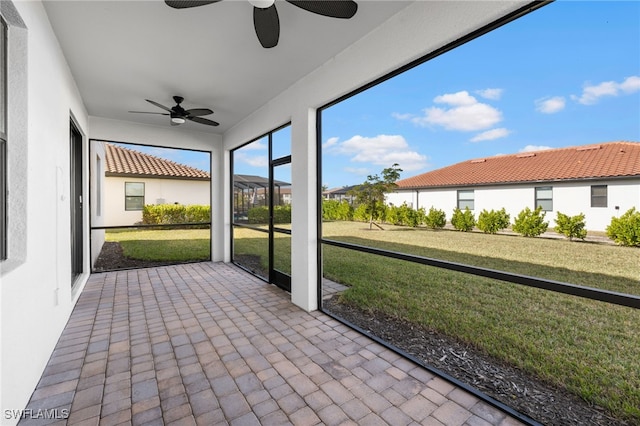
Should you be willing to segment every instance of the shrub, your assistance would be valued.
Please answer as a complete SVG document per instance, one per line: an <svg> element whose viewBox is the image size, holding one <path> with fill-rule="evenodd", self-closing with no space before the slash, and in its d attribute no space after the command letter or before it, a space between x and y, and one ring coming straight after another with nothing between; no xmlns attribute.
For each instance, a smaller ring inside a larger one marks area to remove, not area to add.
<svg viewBox="0 0 640 426"><path fill-rule="evenodd" d="M424 222L429 228L434 229L442 229L446 224L446 215L444 211L431 207L428 213L425 217Z"/></svg>
<svg viewBox="0 0 640 426"><path fill-rule="evenodd" d="M488 211L484 208L479 215L477 223L477 227L485 233L496 234L497 232L506 228L510 225L510 216L503 207L501 210L497 211L494 210Z"/></svg>
<svg viewBox="0 0 640 426"><path fill-rule="evenodd" d="M405 203L400 206L392 206L394 205L387 206L385 216L386 222L396 225L416 227L424 222L425 213L423 209L414 210Z"/></svg>
<svg viewBox="0 0 640 426"><path fill-rule="evenodd" d="M142 222L145 224L173 224L203 222L210 222L211 218L211 206L201 205L158 204L160 205L145 205L143 208L143 218Z"/></svg>
<svg viewBox="0 0 640 426"><path fill-rule="evenodd" d="M368 206L364 204L361 204L354 210L353 215L353 220L358 221L365 222L369 222L370 218L370 215L368 211Z"/></svg>
<svg viewBox="0 0 640 426"><path fill-rule="evenodd" d="M261 206L257 207L254 207L248 210L247 215L249 223L254 224L267 224L269 221L269 210L267 206Z"/></svg>
<svg viewBox="0 0 640 426"><path fill-rule="evenodd" d="M634 206L618 218L612 217L610 225L608 225L606 229L607 235L619 245L640 247L640 211L636 211Z"/></svg>
<svg viewBox="0 0 640 426"><path fill-rule="evenodd" d="M574 238L579 238L584 240L587 234L585 219L585 215L581 213L575 216L569 216L557 211L555 232L562 234L569 238L570 242Z"/></svg>
<svg viewBox="0 0 640 426"><path fill-rule="evenodd" d="M341 201L337 200L328 200L324 199L322 204L323 212L323 220L341 220L345 221L353 219L353 208L348 201L344 200Z"/></svg>
<svg viewBox="0 0 640 426"><path fill-rule="evenodd" d="M269 209L266 205L249 209L248 214L248 221L252 224L265 224L269 223ZM278 206L274 206L274 223L278 224L287 223L291 223L291 205L280 205Z"/></svg>
<svg viewBox="0 0 640 426"><path fill-rule="evenodd" d="M548 226L548 222L543 221L547 212L543 212L541 206L532 211L529 207L527 207L520 212L516 218L512 229L516 232L526 237L536 237L547 231Z"/></svg>
<svg viewBox="0 0 640 426"><path fill-rule="evenodd" d="M475 219L473 214L467 206L463 211L456 207L452 216L451 223L454 227L457 230L465 232L471 231L475 225Z"/></svg>

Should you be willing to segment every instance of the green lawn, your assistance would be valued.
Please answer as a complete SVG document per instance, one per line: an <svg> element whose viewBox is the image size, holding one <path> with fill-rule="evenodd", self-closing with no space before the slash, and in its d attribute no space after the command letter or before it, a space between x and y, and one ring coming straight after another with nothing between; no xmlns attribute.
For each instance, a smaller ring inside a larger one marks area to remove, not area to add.
<svg viewBox="0 0 640 426"><path fill-rule="evenodd" d="M451 336L554 384L564 387L591 403L605 407L616 415L640 424L640 311L426 266L325 245L323 249L324 276L351 287L340 296L342 302L400 317ZM338 240L419 255L635 294L640 294L640 253L638 249L596 244L450 231L435 231L387 226L385 231L368 231L366 224L345 222L324 223L324 238Z"/></svg>
<svg viewBox="0 0 640 426"><path fill-rule="evenodd" d="M122 247L125 256L136 259L156 261L179 262L206 260L210 260L210 230L208 229L140 230L123 229L125 230L110 230L106 232L106 241L119 242Z"/></svg>

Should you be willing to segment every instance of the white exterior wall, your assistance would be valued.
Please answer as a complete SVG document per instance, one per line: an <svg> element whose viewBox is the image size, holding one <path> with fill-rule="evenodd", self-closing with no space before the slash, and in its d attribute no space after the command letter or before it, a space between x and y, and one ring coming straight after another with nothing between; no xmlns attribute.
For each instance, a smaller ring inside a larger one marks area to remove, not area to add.
<svg viewBox="0 0 640 426"><path fill-rule="evenodd" d="M70 206L70 115L74 118L83 137L84 159L88 156L87 143L88 119L86 110L41 3L28 1L12 3L27 28L16 28L9 23L9 77L8 182L9 186L8 219L9 258L0 263L0 401L4 424L16 423L17 419L4 419L4 410L24 408L38 381L88 276L81 276L72 290L71 279ZM85 271L89 271L89 234L85 226ZM84 200L88 194L88 165L84 164ZM2 12L6 12L12 5L2 0ZM89 223L88 208L83 221Z"/></svg>
<svg viewBox="0 0 640 426"><path fill-rule="evenodd" d="M427 211L432 206L445 211L449 220L457 203L457 190L474 189L475 203L474 214L476 218L483 209L490 210L497 210L503 208L510 214L512 223L518 213L526 207L533 209L535 205L535 187L546 186L551 186L553 190L553 210L546 212L545 219L549 221L550 230L555 226L555 218L558 212L573 216L584 212L587 229L593 231L604 231L614 216L618 217L634 206L640 210L640 179L633 180L612 180L577 182L561 182L543 183L532 185L514 185L467 187L440 189L420 190L418 196L416 190L398 191L387 195L387 202L396 205L400 205L404 202L413 207L424 207ZM607 207L591 207L591 185L608 185L608 202Z"/></svg>
<svg viewBox="0 0 640 426"><path fill-rule="evenodd" d="M90 178L90 203L91 225L95 227L105 225L105 179L104 172L106 168L106 156L103 144L94 144L93 150L90 150L90 167L91 173ZM105 239L105 230L91 230L91 265L94 265L102 249Z"/></svg>
<svg viewBox="0 0 640 426"><path fill-rule="evenodd" d="M210 181L127 177L108 176L104 180L105 203L104 207L105 213L104 222L105 226L119 226L134 225L142 220L142 211L125 211L125 182L140 182L145 184L145 205L152 204L158 204L163 200L162 204L201 205L210 205L211 196Z"/></svg>

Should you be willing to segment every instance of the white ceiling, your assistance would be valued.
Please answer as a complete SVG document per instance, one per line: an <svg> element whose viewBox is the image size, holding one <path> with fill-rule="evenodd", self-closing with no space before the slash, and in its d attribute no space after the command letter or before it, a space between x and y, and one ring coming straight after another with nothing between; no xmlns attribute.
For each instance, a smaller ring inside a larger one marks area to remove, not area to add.
<svg viewBox="0 0 640 426"><path fill-rule="evenodd" d="M212 108L215 114L203 117L220 122L220 126L214 127L188 122L183 125L193 130L223 133L295 82L365 35L411 2L360 0L357 14L351 20L335 19L313 14L280 0L276 1L281 27L279 45L271 49L262 49L253 30L252 6L245 0L226 0L205 6L180 10L170 8L162 1L70 1L46 0L45 7L88 111L93 116L169 127L169 118L161 115L133 114L127 111L163 112L144 100L150 99L169 107L174 106L172 95L184 96L184 108Z"/></svg>

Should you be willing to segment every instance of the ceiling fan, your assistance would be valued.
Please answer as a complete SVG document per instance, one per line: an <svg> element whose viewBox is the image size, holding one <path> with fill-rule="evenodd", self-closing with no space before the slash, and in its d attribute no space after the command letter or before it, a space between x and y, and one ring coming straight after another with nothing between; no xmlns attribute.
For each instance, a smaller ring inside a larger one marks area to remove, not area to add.
<svg viewBox="0 0 640 426"><path fill-rule="evenodd" d="M256 34L261 44L265 48L270 48L274 47L278 44L280 29L279 18L275 4L275 0L247 0L254 6L253 13L254 26ZM309 1L287 0L287 2L305 10L319 15L337 18L348 19L354 16L357 11L358 5L352 0L323 0ZM169 6L176 9L182 9L196 7L215 3L222 0L165 0L165 3Z"/></svg>
<svg viewBox="0 0 640 426"><path fill-rule="evenodd" d="M169 108L152 100L146 99L146 101L168 112L165 113L155 112L129 111L131 113L154 114L170 116L171 118L171 125L176 126L184 123L188 120L205 125L218 126L218 122L201 117L205 115L213 114L213 110L206 108L199 108L186 110L180 105L184 100L184 98L180 96L173 96L176 105L171 108Z"/></svg>

